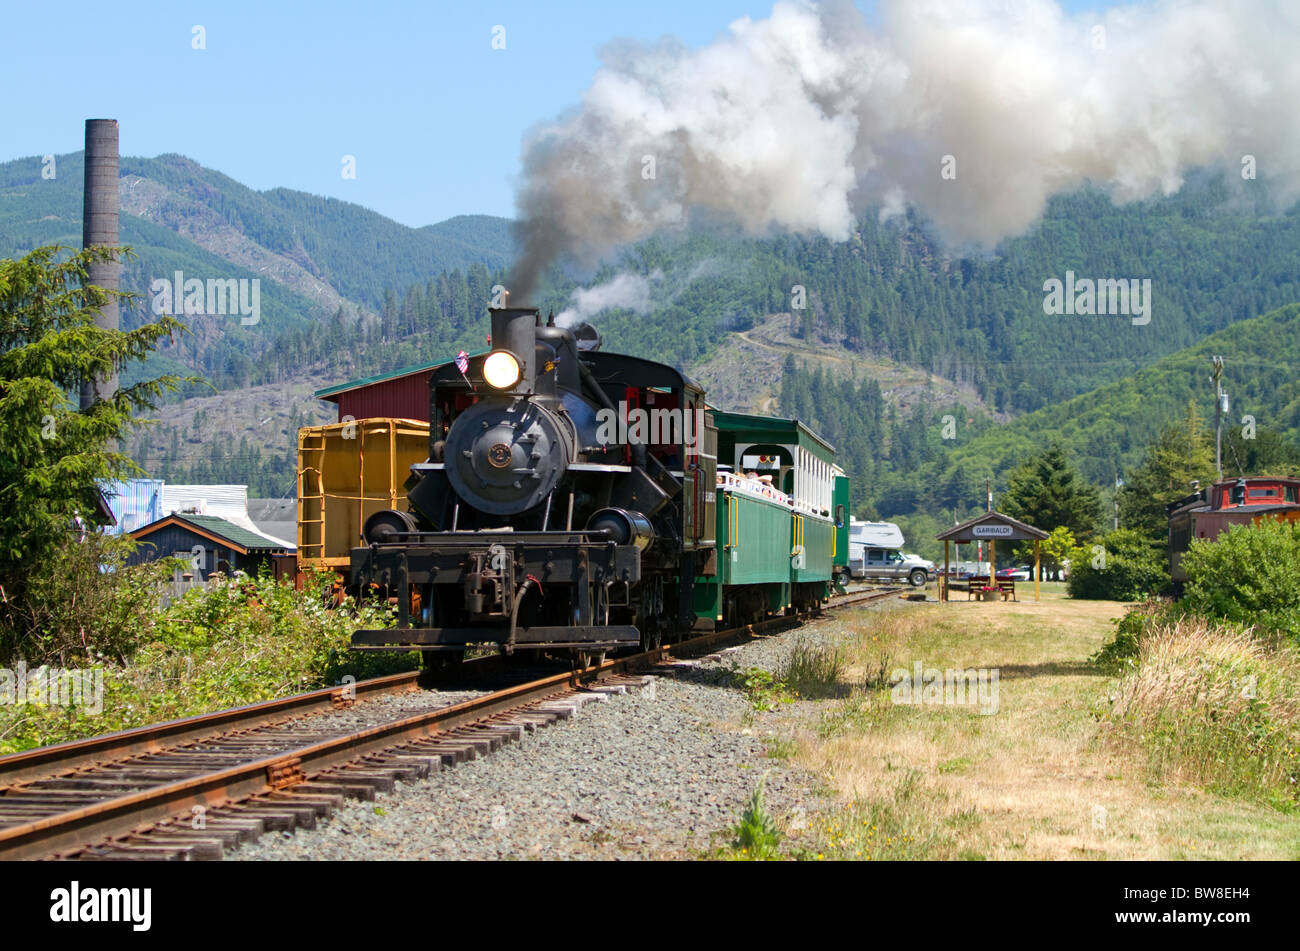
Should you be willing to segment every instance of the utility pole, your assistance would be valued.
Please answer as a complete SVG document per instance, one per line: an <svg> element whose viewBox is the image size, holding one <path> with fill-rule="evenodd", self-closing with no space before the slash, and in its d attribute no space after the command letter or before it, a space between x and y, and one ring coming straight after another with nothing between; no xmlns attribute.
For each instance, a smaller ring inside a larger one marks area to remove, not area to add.
<svg viewBox="0 0 1300 951"><path fill-rule="evenodd" d="M1222 481L1221 449L1222 427L1222 420L1226 407L1226 396L1223 392L1221 379L1224 365L1224 360L1222 356L1214 356L1212 360L1213 368L1211 380L1215 385L1216 448L1216 464L1217 480Z"/></svg>
<svg viewBox="0 0 1300 951"><path fill-rule="evenodd" d="M1114 529L1118 532L1119 526L1118 501L1118 493L1124 484L1116 470L1115 477L1115 492L1113 497L1114 509Z"/></svg>

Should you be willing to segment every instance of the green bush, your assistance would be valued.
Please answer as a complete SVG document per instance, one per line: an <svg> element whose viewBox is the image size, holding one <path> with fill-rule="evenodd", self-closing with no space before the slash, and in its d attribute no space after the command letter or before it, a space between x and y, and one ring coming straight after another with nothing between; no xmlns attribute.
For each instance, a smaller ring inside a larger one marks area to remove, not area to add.
<svg viewBox="0 0 1300 951"><path fill-rule="evenodd" d="M171 558L137 566L125 565L136 544L128 537L68 531L52 544L50 557L33 561L25 574L24 597L0 602L0 666L11 666L20 659L34 666L45 663L63 667L102 661L123 663L137 650L148 630L171 572Z"/></svg>
<svg viewBox="0 0 1300 951"><path fill-rule="evenodd" d="M1135 668L1139 656L1142 640L1154 630L1175 624L1189 612L1181 602L1150 601L1128 611L1116 624L1116 635L1090 658L1090 662L1107 672L1114 673Z"/></svg>
<svg viewBox="0 0 1300 951"><path fill-rule="evenodd" d="M1252 625L1257 629L1284 633L1300 641L1300 523L1268 519L1258 524L1233 526L1213 541L1193 540L1182 562L1187 574L1184 599L1191 610L1237 623Z"/></svg>
<svg viewBox="0 0 1300 951"><path fill-rule="evenodd" d="M1167 557L1163 550L1153 548L1143 536L1132 530L1118 530L1105 535L1093 546L1074 549L1071 557L1067 589L1070 596L1075 598L1126 601L1140 601L1165 591L1171 584L1167 568Z"/></svg>
<svg viewBox="0 0 1300 951"><path fill-rule="evenodd" d="M361 679L415 667L419 655L356 652L349 649L350 634L356 629L389 627L393 620L387 606L355 605L349 598L340 608L325 608L324 590L331 576L310 577L301 592L264 575L257 578L214 579L160 610L155 601L141 623L122 637L139 645L124 663L93 650L84 665L102 671L102 696L95 710L84 704L63 706L41 703L0 704L0 754L204 713L336 684L347 674ZM132 587L134 574L123 571L116 580L124 588Z"/></svg>

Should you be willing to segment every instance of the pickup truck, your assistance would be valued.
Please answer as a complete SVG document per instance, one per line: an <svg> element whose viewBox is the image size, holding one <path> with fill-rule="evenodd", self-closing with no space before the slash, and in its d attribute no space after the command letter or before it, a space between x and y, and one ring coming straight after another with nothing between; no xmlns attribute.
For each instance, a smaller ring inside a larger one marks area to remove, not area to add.
<svg viewBox="0 0 1300 951"><path fill-rule="evenodd" d="M851 578L856 579L898 581L904 580L917 587L924 586L935 573L936 568L933 562L911 555L906 555L897 550L853 545L850 550L849 564L841 569L841 582L846 583Z"/></svg>

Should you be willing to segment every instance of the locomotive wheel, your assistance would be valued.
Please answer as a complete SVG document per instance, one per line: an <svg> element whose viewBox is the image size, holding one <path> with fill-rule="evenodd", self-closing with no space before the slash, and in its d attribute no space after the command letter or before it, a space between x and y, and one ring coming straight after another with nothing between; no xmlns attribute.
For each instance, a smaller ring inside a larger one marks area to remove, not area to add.
<svg viewBox="0 0 1300 951"><path fill-rule="evenodd" d="M644 621L642 640L642 648L647 651L659 648L663 641L663 627L656 618L649 618Z"/></svg>
<svg viewBox="0 0 1300 951"><path fill-rule="evenodd" d="M606 654L605 650L597 651L576 650L575 655L575 662L577 669L581 670L592 666L596 666L604 663L606 658Z"/></svg>

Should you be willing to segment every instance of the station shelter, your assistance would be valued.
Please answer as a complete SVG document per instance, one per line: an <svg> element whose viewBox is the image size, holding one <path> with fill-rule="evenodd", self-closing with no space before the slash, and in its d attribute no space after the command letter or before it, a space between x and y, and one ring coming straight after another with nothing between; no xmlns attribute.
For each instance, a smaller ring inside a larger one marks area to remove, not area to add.
<svg viewBox="0 0 1300 951"><path fill-rule="evenodd" d="M1040 551L1040 542L1049 537L1048 533L997 511L988 511L935 536L944 543L944 572L942 578L941 600L947 601L950 573L949 542L960 544L975 542L988 542L990 546L990 584L996 577L996 542L1001 541L1009 543L1028 541L1034 541L1034 600L1039 601Z"/></svg>

